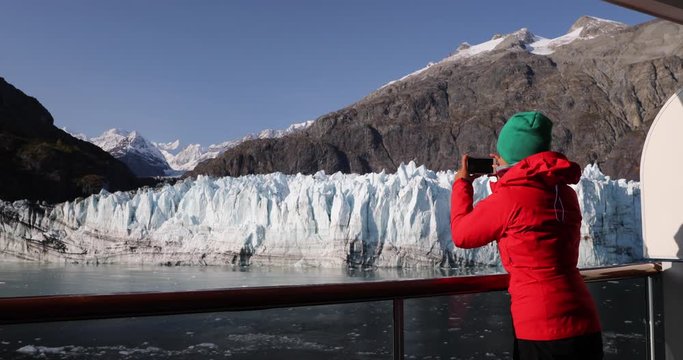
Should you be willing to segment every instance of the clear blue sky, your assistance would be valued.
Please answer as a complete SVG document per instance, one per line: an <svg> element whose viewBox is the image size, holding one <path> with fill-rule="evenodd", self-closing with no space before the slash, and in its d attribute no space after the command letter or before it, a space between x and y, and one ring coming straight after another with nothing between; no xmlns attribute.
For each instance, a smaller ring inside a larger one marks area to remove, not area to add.
<svg viewBox="0 0 683 360"><path fill-rule="evenodd" d="M183 143L215 144L267 128L284 128L292 123L313 119L357 101L384 84L446 57L464 41L474 44L489 40L494 33L509 33L525 26L538 35L550 38L564 34L580 15L590 15L634 24L648 21L650 17L597 0L381 0L143 0L94 1L90 0L37 1L33 0L0 0L0 76L40 101L54 116L56 125L93 137L112 127L139 131L151 141L170 141L178 138Z"/></svg>

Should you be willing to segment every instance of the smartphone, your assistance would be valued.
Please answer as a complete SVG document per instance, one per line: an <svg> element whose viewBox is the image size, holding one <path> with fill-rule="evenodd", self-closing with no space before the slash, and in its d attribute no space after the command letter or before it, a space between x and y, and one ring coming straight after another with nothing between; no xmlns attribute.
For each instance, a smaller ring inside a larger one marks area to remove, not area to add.
<svg viewBox="0 0 683 360"><path fill-rule="evenodd" d="M490 175L494 173L493 166L493 158L479 158L467 157L467 168L469 173L473 175Z"/></svg>

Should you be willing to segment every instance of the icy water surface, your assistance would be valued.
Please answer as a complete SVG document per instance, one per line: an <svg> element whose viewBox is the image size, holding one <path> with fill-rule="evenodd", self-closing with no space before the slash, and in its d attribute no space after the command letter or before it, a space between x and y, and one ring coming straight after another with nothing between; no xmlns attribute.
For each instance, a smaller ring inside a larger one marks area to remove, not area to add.
<svg viewBox="0 0 683 360"><path fill-rule="evenodd" d="M226 313L218 313L0 326L0 359L337 359L392 359L392 302L364 303ZM383 270L367 271L339 269L292 269L254 268L247 270L229 267L173 267L71 266L28 264L1 264L0 269L0 297L52 294L187 290L255 286L333 283L450 276L458 274L428 270ZM407 359L511 359L511 320L509 314L509 298L504 292L405 300L405 351ZM590 289L597 301L603 322L606 359L644 359L646 350L645 299L645 279L591 283Z"/></svg>

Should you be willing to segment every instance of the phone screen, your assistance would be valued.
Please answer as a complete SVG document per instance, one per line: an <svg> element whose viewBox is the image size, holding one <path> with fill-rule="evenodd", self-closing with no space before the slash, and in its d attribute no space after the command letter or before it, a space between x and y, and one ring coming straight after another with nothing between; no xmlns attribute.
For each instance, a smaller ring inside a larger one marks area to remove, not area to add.
<svg viewBox="0 0 683 360"><path fill-rule="evenodd" d="M468 157L467 162L467 166L469 174L476 174L480 175L487 174L493 174L493 158L476 158Z"/></svg>

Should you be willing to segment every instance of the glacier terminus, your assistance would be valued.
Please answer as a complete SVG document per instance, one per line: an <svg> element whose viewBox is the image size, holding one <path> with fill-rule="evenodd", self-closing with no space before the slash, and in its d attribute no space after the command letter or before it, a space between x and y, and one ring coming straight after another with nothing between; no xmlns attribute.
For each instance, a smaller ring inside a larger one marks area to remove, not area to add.
<svg viewBox="0 0 683 360"><path fill-rule="evenodd" d="M435 172L412 163L400 165L396 173L342 174L284 175L280 173L220 178L201 176L154 188L144 188L131 192L102 193L55 205L31 203L26 201L0 202L0 244L3 260L78 263L83 264L250 265L316 267L432 267L495 266L500 264L494 242L480 249L466 250L453 248L449 225L450 193L454 175L452 171ZM613 180L602 174L595 164L584 168L581 180L574 188L578 195L583 215L579 266L584 267L606 265L636 261L643 258L640 211L640 183L633 181ZM488 178L475 179L475 201L489 194Z"/></svg>

